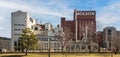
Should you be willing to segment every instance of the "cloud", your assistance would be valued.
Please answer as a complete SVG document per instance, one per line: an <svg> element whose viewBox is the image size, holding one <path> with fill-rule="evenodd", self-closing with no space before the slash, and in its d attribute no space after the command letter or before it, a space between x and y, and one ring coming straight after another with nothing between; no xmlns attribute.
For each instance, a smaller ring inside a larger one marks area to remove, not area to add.
<svg viewBox="0 0 120 57"><path fill-rule="evenodd" d="M109 26L113 26L117 28L118 28L120 24L119 25L120 18L119 14L120 16L120 9L119 11L120 7L120 2L116 1L118 2L111 3L106 6L105 6L99 10L99 12L97 16L97 19L103 24L101 25L105 25L103 27ZM119 30L120 30L120 29L119 28Z"/></svg>
<svg viewBox="0 0 120 57"><path fill-rule="evenodd" d="M1 14L0 15L0 30L2 30L2 32L0 32L0 36L4 34L4 36L6 36L5 34L9 35L10 37L10 19L11 21L10 17L10 13L17 10L21 10L29 13L34 17L40 20L42 20L42 22L50 22L54 25L58 24L59 22L60 24L60 17L64 16L65 17L70 20L72 20L73 16L73 14L74 8L79 9L84 9L82 10L88 9L86 10L93 9L97 11L97 15L96 19L100 21L100 25L102 26L102 30L105 26L113 26L119 28L119 23L120 19L119 18L120 12L119 8L120 10L120 1L114 1L114 2L111 0L107 1L103 0L98 1L100 0L85 1L87 0L70 0L72 1L66 0L1 0L0 3ZM6 26L3 26L4 25Z"/></svg>
<svg viewBox="0 0 120 57"><path fill-rule="evenodd" d="M64 16L68 16L69 18L69 11L73 11L72 10L67 8L66 6L65 8L65 4L63 5L59 3L57 5L57 2L52 1L47 4L47 5L40 6L34 5L36 6L32 6L25 4L18 3L5 1L0 1L0 7L11 9L21 10L34 13L40 14L43 15L41 14L47 15L60 16L58 17ZM55 9L55 7L47 6L48 5L55 5L59 7L61 9ZM66 12L68 13L65 13Z"/></svg>
<svg viewBox="0 0 120 57"><path fill-rule="evenodd" d="M10 37L10 30L7 28L10 28L10 25L8 25L10 22L10 20L5 20L7 19L3 16L0 16L0 36L6 37Z"/></svg>
<svg viewBox="0 0 120 57"><path fill-rule="evenodd" d="M0 16L0 24L5 23L3 21L4 17Z"/></svg>
<svg viewBox="0 0 120 57"><path fill-rule="evenodd" d="M22 9L27 10L31 10L31 8L26 5L17 3L5 1L0 1L0 7L11 9L17 9L24 10Z"/></svg>
<svg viewBox="0 0 120 57"><path fill-rule="evenodd" d="M43 18L42 20L44 20L43 22L47 20L48 21L49 21L54 25L58 24L60 21L60 17L64 16L68 18L69 19L70 19L73 17L71 16L73 11L71 8L69 8L67 4L63 3L62 2L61 0L59 1L52 0L46 3L47 2L39 1L40 0L36 1L32 0L31 1L32 2L28 3L30 1L23 0L24 1L18 0L10 0L12 1L6 0L1 0L0 3L0 7L2 10L0 12L1 12L0 17L0 27L1 33L0 31L0 36L10 37L10 33L11 35L10 30L11 32L10 25L10 20L11 20L10 16L11 12L18 10L27 11L25 12L31 13L29 14L35 17L38 17L38 19ZM3 15L5 16L2 16ZM51 20L48 20L49 19ZM4 25L6 26L3 26Z"/></svg>

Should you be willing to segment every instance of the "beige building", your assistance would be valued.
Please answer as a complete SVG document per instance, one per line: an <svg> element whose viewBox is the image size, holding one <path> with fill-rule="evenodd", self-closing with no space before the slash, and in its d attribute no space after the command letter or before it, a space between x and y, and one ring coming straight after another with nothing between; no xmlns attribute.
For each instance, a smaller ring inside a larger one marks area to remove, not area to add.
<svg viewBox="0 0 120 57"><path fill-rule="evenodd" d="M57 28L53 29L52 25L50 23L47 23L43 24L38 24L33 26L34 28L34 33L38 36L36 36L39 40L38 44L38 48L39 52L48 52L50 48L50 52L61 52L62 48L61 50L61 40L55 37L55 33L56 35L59 30L60 32L60 28ZM49 41L50 41L50 42L49 43Z"/></svg>
<svg viewBox="0 0 120 57"><path fill-rule="evenodd" d="M10 38L0 37L0 49L3 50L5 49L6 51L10 51L11 43L11 39Z"/></svg>

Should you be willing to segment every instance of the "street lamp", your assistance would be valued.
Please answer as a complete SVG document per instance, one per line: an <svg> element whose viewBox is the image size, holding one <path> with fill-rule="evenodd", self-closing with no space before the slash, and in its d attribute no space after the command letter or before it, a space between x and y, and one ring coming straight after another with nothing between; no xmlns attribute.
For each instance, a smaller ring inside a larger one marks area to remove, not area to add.
<svg viewBox="0 0 120 57"><path fill-rule="evenodd" d="M49 38L50 33L47 34L48 44L48 57L50 57L50 36Z"/></svg>
<svg viewBox="0 0 120 57"><path fill-rule="evenodd" d="M50 57L50 43L51 37L54 37L54 33L52 31L48 31L47 35L48 43L48 57Z"/></svg>
<svg viewBox="0 0 120 57"><path fill-rule="evenodd" d="M50 57L50 37L49 39L47 35L48 41L48 57Z"/></svg>

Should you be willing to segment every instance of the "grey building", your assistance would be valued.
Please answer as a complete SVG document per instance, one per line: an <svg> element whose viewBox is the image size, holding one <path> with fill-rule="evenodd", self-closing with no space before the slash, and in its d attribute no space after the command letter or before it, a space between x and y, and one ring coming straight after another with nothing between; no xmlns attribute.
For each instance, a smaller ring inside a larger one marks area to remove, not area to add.
<svg viewBox="0 0 120 57"><path fill-rule="evenodd" d="M1 50L5 49L6 51L10 51L11 43L11 39L9 38L4 37L0 37L0 48Z"/></svg>
<svg viewBox="0 0 120 57"><path fill-rule="evenodd" d="M120 41L120 31L116 30L116 28L114 27L106 27L106 29L105 27L101 33L101 36L99 37L103 37L100 39L102 39L101 43L102 41L102 49L103 47L102 51L109 52L111 52L112 50L112 52L116 50L116 48L120 47L120 43L119 45Z"/></svg>

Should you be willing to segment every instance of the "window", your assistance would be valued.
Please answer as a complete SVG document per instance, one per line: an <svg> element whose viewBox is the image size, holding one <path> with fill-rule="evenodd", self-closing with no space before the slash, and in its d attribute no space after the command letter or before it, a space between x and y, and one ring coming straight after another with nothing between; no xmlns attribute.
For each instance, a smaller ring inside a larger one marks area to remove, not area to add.
<svg viewBox="0 0 120 57"><path fill-rule="evenodd" d="M14 24L15 27L17 24Z"/></svg>
<svg viewBox="0 0 120 57"><path fill-rule="evenodd" d="M76 48L80 48L80 45L76 45Z"/></svg>
<svg viewBox="0 0 120 57"><path fill-rule="evenodd" d="M85 49L85 46L83 44L82 49Z"/></svg>
<svg viewBox="0 0 120 57"><path fill-rule="evenodd" d="M46 38L40 38L41 41L48 41L48 39Z"/></svg>
<svg viewBox="0 0 120 57"><path fill-rule="evenodd" d="M18 35L16 33L13 35Z"/></svg>
<svg viewBox="0 0 120 57"><path fill-rule="evenodd" d="M24 26L24 24L14 24L14 26L18 26L16 25L20 26Z"/></svg>
<svg viewBox="0 0 120 57"><path fill-rule="evenodd" d="M20 29L17 30L20 31Z"/></svg>
<svg viewBox="0 0 120 57"><path fill-rule="evenodd" d="M33 24L33 20L30 16L30 20Z"/></svg>
<svg viewBox="0 0 120 57"><path fill-rule="evenodd" d="M18 46L20 46L20 41L18 39Z"/></svg>
<svg viewBox="0 0 120 57"><path fill-rule="evenodd" d="M109 47L111 47L111 43L109 43Z"/></svg>
<svg viewBox="0 0 120 57"><path fill-rule="evenodd" d="M18 35L22 35L20 34L18 33Z"/></svg>
<svg viewBox="0 0 120 57"><path fill-rule="evenodd" d="M17 42L15 40L14 45L15 46L17 46Z"/></svg>
<svg viewBox="0 0 120 57"><path fill-rule="evenodd" d="M70 48L68 47L65 48L67 49L65 50L70 51Z"/></svg>
<svg viewBox="0 0 120 57"><path fill-rule="evenodd" d="M17 31L16 27L15 29L14 27L14 31Z"/></svg>
<svg viewBox="0 0 120 57"><path fill-rule="evenodd" d="M105 48L107 48L107 43L105 42L104 41L102 47Z"/></svg>
<svg viewBox="0 0 120 57"><path fill-rule="evenodd" d="M38 27L35 27L35 30L38 30Z"/></svg>
<svg viewBox="0 0 120 57"><path fill-rule="evenodd" d="M44 29L47 31L48 31L48 28Z"/></svg>
<svg viewBox="0 0 120 57"><path fill-rule="evenodd" d="M111 29L108 29L108 35L111 35Z"/></svg>
<svg viewBox="0 0 120 57"><path fill-rule="evenodd" d="M21 24L18 24L19 27Z"/></svg>
<svg viewBox="0 0 120 57"><path fill-rule="evenodd" d="M21 26L24 26L24 24L21 24Z"/></svg>
<svg viewBox="0 0 120 57"><path fill-rule="evenodd" d="M33 26L30 27L33 29Z"/></svg>

